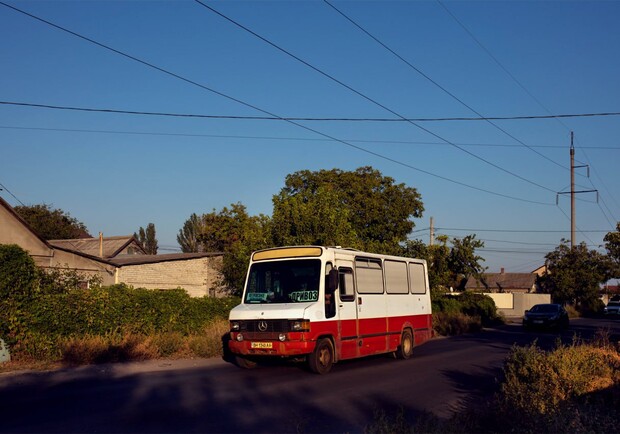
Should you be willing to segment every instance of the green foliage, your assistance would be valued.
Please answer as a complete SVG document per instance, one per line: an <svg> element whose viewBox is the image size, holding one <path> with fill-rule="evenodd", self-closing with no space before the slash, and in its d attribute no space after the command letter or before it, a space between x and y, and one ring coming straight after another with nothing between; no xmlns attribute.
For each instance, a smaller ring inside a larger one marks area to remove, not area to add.
<svg viewBox="0 0 620 434"><path fill-rule="evenodd" d="M230 288L232 294L240 294L242 289L250 257L252 251L268 247L272 245L270 234L270 219L265 215L249 216L244 205L237 203L223 209L217 213L214 209L211 213L200 215L192 214L177 237L178 241L184 252L224 252L224 258L222 271L224 278L223 284Z"/></svg>
<svg viewBox="0 0 620 434"><path fill-rule="evenodd" d="M138 233L134 233L134 236L138 242L142 245L147 254L156 255L158 250L158 242L156 238L156 231L154 223L148 223L146 230L141 226Z"/></svg>
<svg viewBox="0 0 620 434"><path fill-rule="evenodd" d="M456 297L461 305L461 312L472 317L480 317L483 325L488 326L496 323L499 319L497 312L497 308L493 299L487 295L469 292L467 290Z"/></svg>
<svg viewBox="0 0 620 434"><path fill-rule="evenodd" d="M291 195L284 190L273 199L274 205L273 221L272 225L274 244L279 246L294 245L340 245L350 247L360 247L356 233L350 220L350 211L339 199L339 193L329 184L317 186L313 194L307 197L300 193Z"/></svg>
<svg viewBox="0 0 620 434"><path fill-rule="evenodd" d="M605 244L606 249L610 258L614 260L614 266L612 274L614 278L620 278L620 222L618 222L616 227L616 231L607 233L604 238Z"/></svg>
<svg viewBox="0 0 620 434"><path fill-rule="evenodd" d="M0 244L0 301L28 297L32 296L35 291L38 273L37 268L33 260L25 250L15 244L7 245Z"/></svg>
<svg viewBox="0 0 620 434"><path fill-rule="evenodd" d="M548 273L541 280L541 284L545 290L551 294L555 302L574 304L586 310L595 305L595 301L599 296L600 285L610 279L613 274L613 265L610 259L594 250L589 250L584 242L571 248L568 244L565 239L554 251L546 255Z"/></svg>
<svg viewBox="0 0 620 434"><path fill-rule="evenodd" d="M354 171L343 171L339 169L312 171L305 170L288 175L285 181L285 187L274 197L273 226L273 238L276 245L299 243L308 244L339 244L374 252L387 253L400 252L400 243L404 242L414 226L411 218L421 217L424 208L417 190L402 184L395 184L393 178L383 176L380 172L370 167L361 167Z"/></svg>
<svg viewBox="0 0 620 434"><path fill-rule="evenodd" d="M432 300L433 322L434 330L441 335L454 335L469 332L479 331L484 326L492 325L503 321L498 315L494 300L485 295L467 292L458 295L450 295L446 294L433 296Z"/></svg>
<svg viewBox="0 0 620 434"><path fill-rule="evenodd" d="M87 291L79 290L60 293L42 293L22 303L13 310L8 319L10 344L17 352L27 356L37 357L44 352L50 355L58 353L58 346L61 339L88 336L106 336L120 333L129 334L149 335L161 333L179 333L186 335L205 328L214 321L227 317L229 310L239 302L236 298L192 298L183 289L159 291L143 289L135 289L121 284L108 287L96 288ZM0 318L5 318L5 314L0 312Z"/></svg>
<svg viewBox="0 0 620 434"><path fill-rule="evenodd" d="M198 237L203 230L203 225L201 219L197 214L193 213L185 223L177 236L177 241L184 253L202 252L203 251Z"/></svg>
<svg viewBox="0 0 620 434"><path fill-rule="evenodd" d="M44 270L39 270L38 277L38 283L40 292L46 294L59 294L71 291L100 286L102 281L102 277L98 275L88 275L67 267L63 269L56 268Z"/></svg>
<svg viewBox="0 0 620 434"><path fill-rule="evenodd" d="M56 239L72 239L90 237L86 227L83 223L72 217L67 213L60 209L52 209L51 205L45 204L25 206L17 206L13 208L18 213L38 235L47 240Z"/></svg>
<svg viewBox="0 0 620 434"><path fill-rule="evenodd" d="M485 268L480 263L485 260L475 253L476 249L484 247L484 242L475 239L475 235L468 235L462 239L454 238L450 241L452 246L448 248L448 236L438 237L438 243L430 247L419 240L409 240L405 242L401 254L405 256L426 259L428 264L429 284L433 291L445 291L448 287L458 288L462 286L469 276L479 277Z"/></svg>
<svg viewBox="0 0 620 434"><path fill-rule="evenodd" d="M466 281L470 276L479 277L486 269L479 264L485 259L480 256L475 254L476 249L484 247L484 242L475 239L476 235L468 235L461 239L455 237L452 241L453 246L448 259L448 268L452 274L455 282L455 288L463 289Z"/></svg>
<svg viewBox="0 0 620 434"><path fill-rule="evenodd" d="M433 328L436 333L443 336L451 336L480 331L482 328L480 317L474 317L458 312L443 312L439 312L433 313Z"/></svg>
<svg viewBox="0 0 620 434"><path fill-rule="evenodd" d="M514 347L506 362L504 369L504 379L497 401L498 413L506 420L513 421L512 428L519 432L611 432L616 430L620 406L620 353L611 347L599 347L592 345L574 345L562 346L547 354L535 345L526 348Z"/></svg>

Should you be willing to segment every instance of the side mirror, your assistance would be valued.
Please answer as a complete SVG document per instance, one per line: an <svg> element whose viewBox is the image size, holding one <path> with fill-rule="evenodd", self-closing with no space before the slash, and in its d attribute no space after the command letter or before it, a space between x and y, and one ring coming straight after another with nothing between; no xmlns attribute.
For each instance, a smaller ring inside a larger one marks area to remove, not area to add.
<svg viewBox="0 0 620 434"><path fill-rule="evenodd" d="M337 269L333 268L329 271L327 282L327 286L326 290L330 293L334 293L337 289L339 284L339 273Z"/></svg>

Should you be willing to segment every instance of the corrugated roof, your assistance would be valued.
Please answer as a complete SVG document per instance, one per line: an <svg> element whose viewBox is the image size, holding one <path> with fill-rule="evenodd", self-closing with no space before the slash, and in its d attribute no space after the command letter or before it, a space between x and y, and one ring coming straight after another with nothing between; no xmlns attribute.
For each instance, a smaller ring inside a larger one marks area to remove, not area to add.
<svg viewBox="0 0 620 434"><path fill-rule="evenodd" d="M530 289L535 285L537 276L536 274L528 273L490 273L482 275L484 282L477 281L474 277L470 277L467 282L465 288L468 289L488 289L492 290L501 289Z"/></svg>
<svg viewBox="0 0 620 434"><path fill-rule="evenodd" d="M82 238L80 239L54 240L47 241L53 246L80 252L91 256L100 257L100 242L99 238ZM113 258L121 251L136 239L132 236L113 236L111 237L103 237L103 258ZM142 247L136 241L135 245L143 251Z"/></svg>
<svg viewBox="0 0 620 434"><path fill-rule="evenodd" d="M137 265L173 261L186 260L209 257L220 256L224 254L220 252L212 252L210 253L178 253L158 255L121 255L109 260L110 262L119 267L127 265Z"/></svg>

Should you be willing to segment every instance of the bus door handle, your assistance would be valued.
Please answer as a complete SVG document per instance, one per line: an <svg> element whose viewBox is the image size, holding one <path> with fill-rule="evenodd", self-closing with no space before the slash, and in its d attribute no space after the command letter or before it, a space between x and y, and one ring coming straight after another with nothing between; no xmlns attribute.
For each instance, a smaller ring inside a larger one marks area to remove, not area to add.
<svg viewBox="0 0 620 434"><path fill-rule="evenodd" d="M358 297L357 302L358 305L362 305L362 298L360 297Z"/></svg>

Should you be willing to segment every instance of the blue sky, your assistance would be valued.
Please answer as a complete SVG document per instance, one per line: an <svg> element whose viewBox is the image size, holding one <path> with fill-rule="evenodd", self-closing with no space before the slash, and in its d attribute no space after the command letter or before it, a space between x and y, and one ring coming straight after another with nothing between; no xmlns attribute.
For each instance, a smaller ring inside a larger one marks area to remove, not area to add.
<svg viewBox="0 0 620 434"><path fill-rule="evenodd" d="M278 50L194 1L8 1L5 3L196 83L192 84L102 48L0 4L0 101L71 107L151 112L236 116L264 116L250 105L281 117L340 118L396 118L499 117L620 112L620 1L332 1L334 6L424 74L426 78L362 32L323 1L208 1L203 2L368 98L364 98ZM299 170L350 169L368 165L421 192L425 210L412 235L428 242L430 217L434 217L437 233L460 237L473 232L487 244L481 252L490 271L530 271L542 264L544 255L570 235L570 200L562 194L556 207L556 192L569 191L569 133L574 130L577 164L590 165L590 179L584 169L577 169L577 190L598 190L600 194L581 194L577 203L577 240L597 249L620 216L620 181L617 168L620 155L620 116L495 121L385 122L299 121L301 125L362 148L367 152L281 120L204 119L58 110L0 104L0 195L12 205L49 203L85 223L91 234L126 235L155 222L161 253L175 251L176 235L190 215L242 202L251 214L272 214L272 198L283 186L286 175ZM242 104L208 91L205 87L246 103Z"/></svg>

